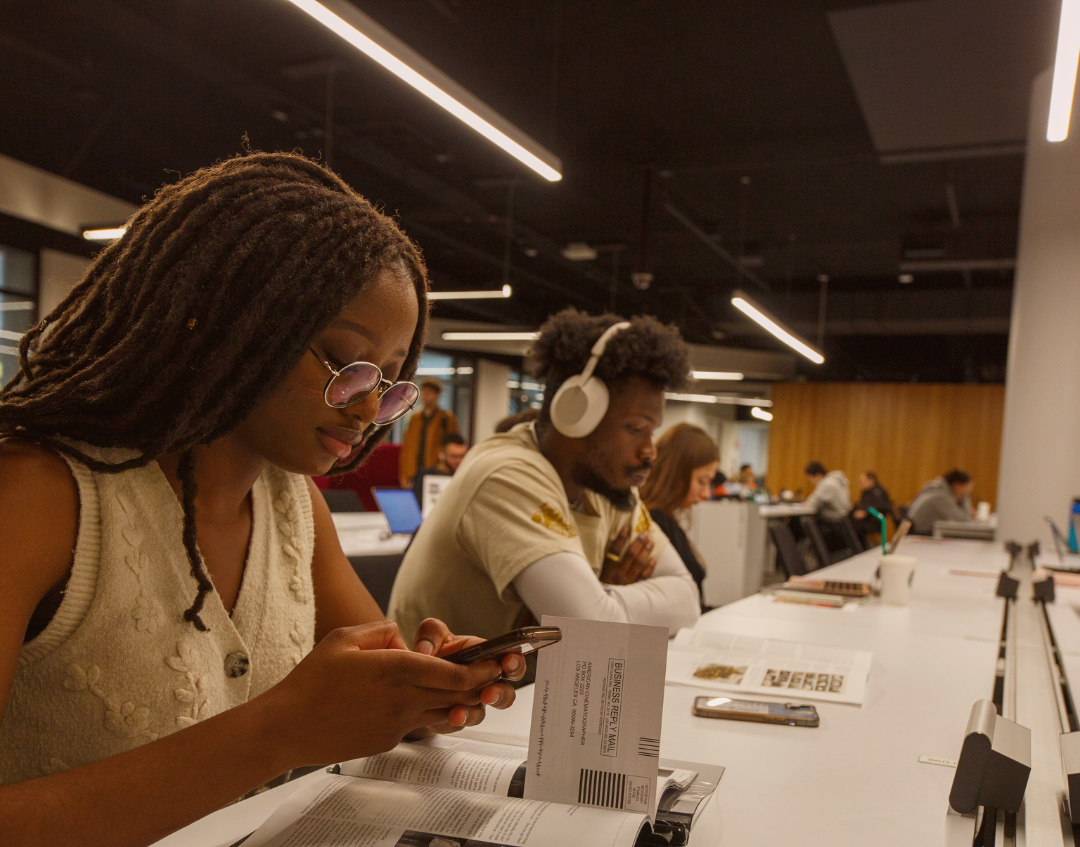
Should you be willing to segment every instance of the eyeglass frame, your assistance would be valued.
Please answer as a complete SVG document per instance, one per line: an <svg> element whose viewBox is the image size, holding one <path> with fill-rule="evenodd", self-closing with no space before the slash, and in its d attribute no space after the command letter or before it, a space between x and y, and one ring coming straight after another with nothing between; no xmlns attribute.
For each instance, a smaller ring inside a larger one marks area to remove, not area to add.
<svg viewBox="0 0 1080 847"><path fill-rule="evenodd" d="M411 385L417 390L417 399L399 414L387 421L374 424L378 426L386 426L394 423L414 408L419 397L420 389L416 384L408 380L400 380L394 383L384 378L381 369L373 363L362 360L352 362L337 370L313 348L307 348L312 354L331 374L324 388L323 397L324 401L330 408L341 409L350 407L364 401L373 391L377 391L377 398L381 401L383 395L392 388L398 385ZM378 375L378 380L374 386L359 397L344 404L334 404L328 398L329 388L334 379L341 375L344 370L359 364L368 365L374 368Z"/></svg>

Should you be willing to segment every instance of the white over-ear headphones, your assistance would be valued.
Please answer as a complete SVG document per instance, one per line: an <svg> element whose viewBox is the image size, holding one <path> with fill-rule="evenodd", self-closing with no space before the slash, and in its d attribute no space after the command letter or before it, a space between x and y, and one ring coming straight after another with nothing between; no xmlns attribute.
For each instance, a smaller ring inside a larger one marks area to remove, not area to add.
<svg viewBox="0 0 1080 847"><path fill-rule="evenodd" d="M605 415L609 402L609 392L603 381L593 376L593 372L611 337L618 332L629 327L631 323L623 321L610 326L593 345L590 358L581 374L568 378L560 387L552 400L550 408L550 421L559 433L572 438L584 438L594 431Z"/></svg>

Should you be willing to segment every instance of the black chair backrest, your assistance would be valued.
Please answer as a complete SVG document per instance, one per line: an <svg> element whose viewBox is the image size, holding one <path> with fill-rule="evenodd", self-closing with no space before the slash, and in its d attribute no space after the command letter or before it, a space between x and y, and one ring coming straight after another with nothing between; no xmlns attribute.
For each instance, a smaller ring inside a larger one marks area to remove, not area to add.
<svg viewBox="0 0 1080 847"><path fill-rule="evenodd" d="M323 495L331 512L361 512L365 511L362 503L358 495L355 491L346 489L338 490L326 490L322 492Z"/></svg>
<svg viewBox="0 0 1080 847"><path fill-rule="evenodd" d="M801 516L800 523L806 536L810 539L813 552L818 561L818 567L825 567L832 563L832 559L822 533L815 516Z"/></svg>
<svg viewBox="0 0 1080 847"><path fill-rule="evenodd" d="M773 519L768 521L767 525L769 533L777 550L777 561L786 573L788 577L805 575L807 570L792 533L786 522L779 519Z"/></svg>
<svg viewBox="0 0 1080 847"><path fill-rule="evenodd" d="M853 520L849 514L840 519L839 524L840 533L846 544L851 550L853 555L864 551L865 547L856 528Z"/></svg>

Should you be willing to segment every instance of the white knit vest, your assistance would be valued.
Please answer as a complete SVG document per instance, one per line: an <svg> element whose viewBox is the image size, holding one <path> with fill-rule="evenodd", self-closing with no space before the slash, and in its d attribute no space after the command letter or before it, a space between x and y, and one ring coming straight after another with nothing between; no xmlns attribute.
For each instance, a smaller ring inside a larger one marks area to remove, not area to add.
<svg viewBox="0 0 1080 847"><path fill-rule="evenodd" d="M313 646L315 620L311 570L314 535L310 498L305 478L268 465L252 490L253 517L248 556L239 595L230 618L216 591L207 596L201 615L209 631L199 632L181 617L196 595L196 586L182 542L182 508L158 463L118 474L92 473L78 462L69 461L80 496L79 530L72 571L60 607L46 629L23 647L0 731L0 784L17 782L79 766L132 749L245 702L270 688L290 671ZM91 455L113 463L134 454L77 445Z"/></svg>

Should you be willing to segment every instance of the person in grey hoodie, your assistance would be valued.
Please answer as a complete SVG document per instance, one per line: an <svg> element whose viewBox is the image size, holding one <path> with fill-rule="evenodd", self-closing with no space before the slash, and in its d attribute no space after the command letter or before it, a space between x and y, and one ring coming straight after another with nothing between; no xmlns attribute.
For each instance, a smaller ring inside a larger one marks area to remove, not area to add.
<svg viewBox="0 0 1080 847"><path fill-rule="evenodd" d="M814 508L819 516L828 519L838 519L847 515L851 509L851 504L848 481L843 471L837 470L830 472L819 462L815 461L806 466L805 473L814 486L813 492L804 500L804 505Z"/></svg>
<svg viewBox="0 0 1080 847"><path fill-rule="evenodd" d="M928 482L908 508L907 518L912 521L912 534L928 535L932 534L934 522L943 520L956 521L972 521L971 495L974 485L971 475L960 469L954 469L943 476Z"/></svg>

